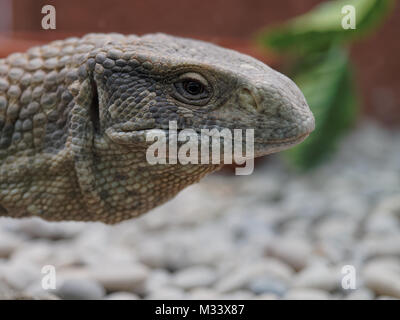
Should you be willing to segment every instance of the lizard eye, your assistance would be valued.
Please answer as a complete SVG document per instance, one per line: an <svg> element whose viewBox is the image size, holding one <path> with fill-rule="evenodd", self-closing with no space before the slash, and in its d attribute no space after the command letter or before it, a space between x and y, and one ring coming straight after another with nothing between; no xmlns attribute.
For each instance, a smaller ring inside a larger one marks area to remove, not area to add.
<svg viewBox="0 0 400 320"><path fill-rule="evenodd" d="M186 73L178 77L178 78L174 83L174 89L173 96L182 102L189 104L199 105L203 105L208 102L212 95L212 91L210 86L208 82L204 77L199 74L195 73Z"/></svg>
<svg viewBox="0 0 400 320"><path fill-rule="evenodd" d="M186 80L182 82L183 87L186 92L191 95L194 96L198 95L204 92L204 86L200 82L192 80Z"/></svg>

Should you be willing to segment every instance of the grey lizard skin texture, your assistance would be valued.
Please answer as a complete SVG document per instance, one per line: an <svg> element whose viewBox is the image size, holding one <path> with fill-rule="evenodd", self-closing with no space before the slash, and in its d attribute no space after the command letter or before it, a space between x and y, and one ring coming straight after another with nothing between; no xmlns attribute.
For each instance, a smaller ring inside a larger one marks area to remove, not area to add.
<svg viewBox="0 0 400 320"><path fill-rule="evenodd" d="M302 93L291 80L254 58L205 42L159 34L151 34L143 36L112 34L89 34L81 38L71 38L32 48L25 53L15 53L0 61L0 216L21 217L36 216L53 221L67 220L98 221L111 224L140 215L174 197L180 190L198 181L207 174L219 169L223 164L165 164L149 165L145 155L149 144L144 137L149 130L166 130L170 120L177 121L178 130L189 128L198 131L203 128L254 129L255 157L286 149L304 140L314 128L314 119Z"/></svg>

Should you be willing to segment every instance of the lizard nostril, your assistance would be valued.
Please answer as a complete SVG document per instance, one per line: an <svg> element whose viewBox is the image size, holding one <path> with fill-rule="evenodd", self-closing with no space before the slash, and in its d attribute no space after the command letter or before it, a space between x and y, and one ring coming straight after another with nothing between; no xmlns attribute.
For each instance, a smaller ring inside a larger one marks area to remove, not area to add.
<svg viewBox="0 0 400 320"><path fill-rule="evenodd" d="M260 110L259 104L257 102L255 97L250 90L246 88L242 88L239 93L238 98L240 106L251 112L259 112Z"/></svg>

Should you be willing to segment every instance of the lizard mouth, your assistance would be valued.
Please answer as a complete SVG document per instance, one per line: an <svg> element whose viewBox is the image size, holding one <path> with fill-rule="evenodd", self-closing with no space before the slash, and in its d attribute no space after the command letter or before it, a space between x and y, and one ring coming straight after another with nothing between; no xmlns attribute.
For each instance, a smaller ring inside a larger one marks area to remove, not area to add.
<svg viewBox="0 0 400 320"><path fill-rule="evenodd" d="M286 150L304 141L308 137L310 133L306 133L301 135L289 138L268 140L265 142L256 142L254 150L254 157L258 157Z"/></svg>
<svg viewBox="0 0 400 320"><path fill-rule="evenodd" d="M141 145L146 146L151 145L155 141L152 139L147 140L149 134L159 136L164 136L168 141L169 134L169 130L161 128L141 128L138 130L121 130L120 128L116 129L117 128L110 128L106 129L105 133L113 142L124 145ZM176 132L178 135L183 129L177 129Z"/></svg>
<svg viewBox="0 0 400 320"><path fill-rule="evenodd" d="M275 144L290 143L299 143L303 141L308 137L310 133L305 133L300 135L292 137L280 139L271 139L267 140L267 143ZM256 140L255 140L256 142L258 141ZM260 140L259 142L261 142Z"/></svg>
<svg viewBox="0 0 400 320"><path fill-rule="evenodd" d="M159 136L164 138L166 143L169 141L169 129L143 128L139 130L117 130L114 128L110 128L106 130L107 136L116 143L123 145L142 146L148 146L154 143L154 138L147 140L149 133L153 136ZM280 139L254 139L254 157L257 157L277 152L282 151L302 142L309 136L310 132L292 137ZM178 134L185 129L177 129L175 134ZM178 145L187 143L185 141L178 141ZM196 133L200 139L200 133L195 130ZM224 137L220 137L221 140Z"/></svg>

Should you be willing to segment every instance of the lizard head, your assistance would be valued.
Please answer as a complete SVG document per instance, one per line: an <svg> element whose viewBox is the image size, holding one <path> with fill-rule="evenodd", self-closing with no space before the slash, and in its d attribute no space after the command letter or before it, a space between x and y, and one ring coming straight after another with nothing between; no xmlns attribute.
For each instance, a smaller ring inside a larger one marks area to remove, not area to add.
<svg viewBox="0 0 400 320"><path fill-rule="evenodd" d="M101 119L101 127L106 128L106 133L115 143L136 145L145 141L145 135L154 130L168 130L170 121L176 121L178 130L191 129L199 133L201 129L243 129L254 129L254 147L255 157L286 149L304 140L314 128L314 118L301 91L290 79L257 60L246 55L205 42L174 37L162 34L154 34L136 38L128 44L121 44L121 50L115 50L115 43L110 48L111 52L98 54L95 63L100 64L101 76L98 81L101 100L106 104Z"/></svg>
<svg viewBox="0 0 400 320"><path fill-rule="evenodd" d="M213 132L228 132L233 140L236 162L236 132L250 132L254 143L254 153L247 154L247 139L242 140L241 150L246 147L246 159L280 151L304 140L314 127L314 119L301 92L293 82L256 59L209 43L157 34L143 36L110 34L90 34L80 38L72 38L33 48L23 55L14 55L0 62L0 90L9 87L6 97L0 101L0 112L7 110L5 126L0 134L2 151L0 157L10 154L4 164L0 158L0 215L12 210L16 216L37 215L52 220L81 220L114 223L142 214L172 198L182 189L198 181L207 174L216 170L226 163L225 135L223 149L223 162L194 162L182 163L180 156L172 162L169 150L167 162L150 163L147 155L154 143L146 138L154 133L164 133L169 147L175 140L181 153L185 141L179 146L179 136L191 130L190 142L203 148L203 133L206 129L213 138L210 147L214 148L214 141L222 138ZM7 81L3 76L9 69L8 65L25 66L26 75L20 68L10 68ZM178 141L171 137L170 122L175 123ZM21 151L21 157L15 162L14 151ZM204 152L199 152L202 161ZM12 143L11 148L3 149Z"/></svg>
<svg viewBox="0 0 400 320"><path fill-rule="evenodd" d="M89 35L83 38L83 44L78 49L90 48L87 58L77 71L80 81L74 81L68 88L74 97L70 128L70 142L74 157L76 175L85 200L95 219L110 222L116 222L143 213L171 198L184 188L198 181L207 174L221 168L224 163L231 163L233 157L226 158L225 135L208 140L212 150L210 159L204 158L202 133L206 130L214 137L213 130L229 132L234 139L230 145L235 162L242 163L243 157L237 162L236 137L237 128L246 138L249 131L253 133L254 149L247 153L247 139L241 139L241 151L245 149L245 160L285 149L304 140L314 127L314 119L301 92L293 82L256 59L209 43L159 34L153 34L140 37L116 35ZM150 162L147 154L155 142L147 137L154 134L163 133L161 142L167 150L156 150L164 161ZM195 134L188 141L199 152L192 158L192 147L188 148L191 160L185 163L181 162L182 148L186 141L179 142L181 133L187 133L186 129ZM217 161L214 162L214 140L220 147ZM172 140L170 128L171 121L177 126ZM170 152L171 140L176 143L177 151ZM79 53L73 61L80 61ZM75 73L66 77L72 79ZM100 218L98 212L103 212Z"/></svg>

